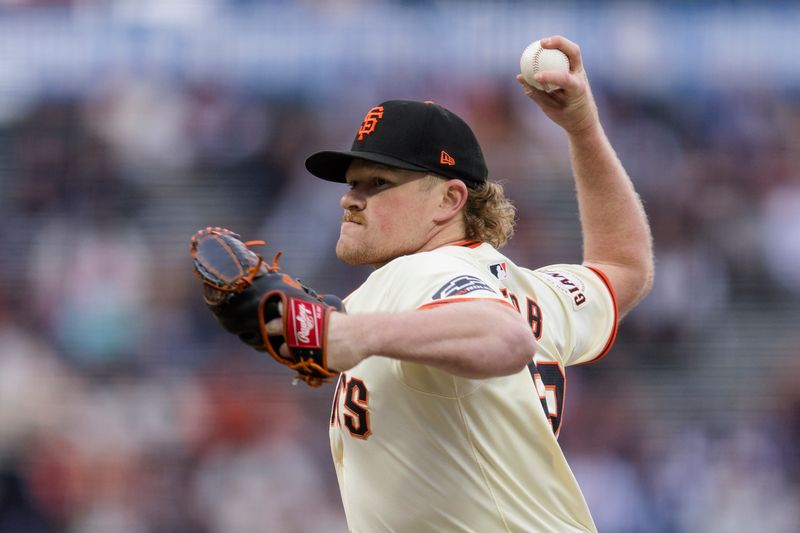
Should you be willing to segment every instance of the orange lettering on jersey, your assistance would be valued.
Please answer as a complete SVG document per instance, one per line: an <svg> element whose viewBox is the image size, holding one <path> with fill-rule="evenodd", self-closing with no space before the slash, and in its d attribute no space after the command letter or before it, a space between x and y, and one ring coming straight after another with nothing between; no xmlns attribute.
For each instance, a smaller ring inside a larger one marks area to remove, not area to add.
<svg viewBox="0 0 800 533"><path fill-rule="evenodd" d="M383 118L384 108L381 106L376 106L369 110L364 119L358 131L358 140L362 141L365 135L369 135L374 131L377 124L380 119Z"/></svg>
<svg viewBox="0 0 800 533"><path fill-rule="evenodd" d="M440 156L440 163L444 165L454 166L456 163L455 159L442 149Z"/></svg>

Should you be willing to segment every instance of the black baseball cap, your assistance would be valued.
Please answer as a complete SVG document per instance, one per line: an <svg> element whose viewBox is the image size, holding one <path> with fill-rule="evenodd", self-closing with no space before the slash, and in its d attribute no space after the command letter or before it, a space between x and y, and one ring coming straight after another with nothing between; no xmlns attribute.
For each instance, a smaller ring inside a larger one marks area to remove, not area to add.
<svg viewBox="0 0 800 533"><path fill-rule="evenodd" d="M306 169L314 175L328 181L345 182L345 175L352 159L360 159L402 169L432 173L448 178L460 179L470 188L486 183L488 172L480 146L474 134L465 121L447 109L430 101L390 100L371 108L365 116L358 130L350 151L323 151L312 154L305 162Z"/></svg>

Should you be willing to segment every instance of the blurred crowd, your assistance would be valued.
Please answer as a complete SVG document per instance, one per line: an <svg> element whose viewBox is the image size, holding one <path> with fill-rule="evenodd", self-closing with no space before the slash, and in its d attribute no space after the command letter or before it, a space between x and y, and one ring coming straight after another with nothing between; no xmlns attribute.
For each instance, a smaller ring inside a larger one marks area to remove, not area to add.
<svg viewBox="0 0 800 533"><path fill-rule="evenodd" d="M190 268L188 240L198 228L218 224L268 242L267 255L282 249L284 269L321 291L346 295L370 270L343 266L334 255L343 186L310 178L302 163L314 150L347 148L366 109L386 98L381 88L322 99L262 92L213 81L180 83L120 78L78 97L41 98L0 123L0 470L0 533L37 532L121 533L341 532L346 530L328 447L327 424L332 388L293 387L290 373L222 332L204 306ZM795 325L800 305L800 92L778 87L660 93L623 92L599 79L594 87L607 132L643 198L654 232L657 272L653 293L623 322L615 349L599 364L568 370L569 393L561 442L586 495L600 531L614 533L753 532L788 533L800 530L800 332ZM516 263L532 266L580 261L580 233L565 137L522 95L514 79L487 79L485 83L455 89L442 80L402 96L435 100L465 117L481 141L493 178L501 180L518 209L517 233L505 251Z"/></svg>

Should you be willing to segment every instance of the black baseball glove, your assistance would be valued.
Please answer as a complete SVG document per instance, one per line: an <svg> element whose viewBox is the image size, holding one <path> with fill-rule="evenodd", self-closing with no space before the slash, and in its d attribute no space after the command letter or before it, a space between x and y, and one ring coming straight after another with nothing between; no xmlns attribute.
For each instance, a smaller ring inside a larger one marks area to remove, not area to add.
<svg viewBox="0 0 800 533"><path fill-rule="evenodd" d="M194 272L202 282L204 300L224 328L257 350L267 352L276 360L297 372L297 377L315 388L339 374L326 366L326 331L329 314L334 311L344 312L344 305L338 297L318 294L295 279L281 272L277 264L280 251L269 264L250 248L256 245L265 245L263 241L241 241L240 236L229 230L217 227L200 230L192 237L190 246ZM266 326L274 318L282 321L282 335L268 335Z"/></svg>

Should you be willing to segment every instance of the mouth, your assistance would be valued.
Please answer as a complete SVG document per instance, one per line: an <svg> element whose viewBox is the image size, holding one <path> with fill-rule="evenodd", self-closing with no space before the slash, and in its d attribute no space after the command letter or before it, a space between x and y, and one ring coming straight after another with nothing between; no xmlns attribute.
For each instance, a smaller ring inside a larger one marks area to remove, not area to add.
<svg viewBox="0 0 800 533"><path fill-rule="evenodd" d="M340 228L341 235L348 234L355 234L361 232L364 226L356 222L350 221L342 221Z"/></svg>

